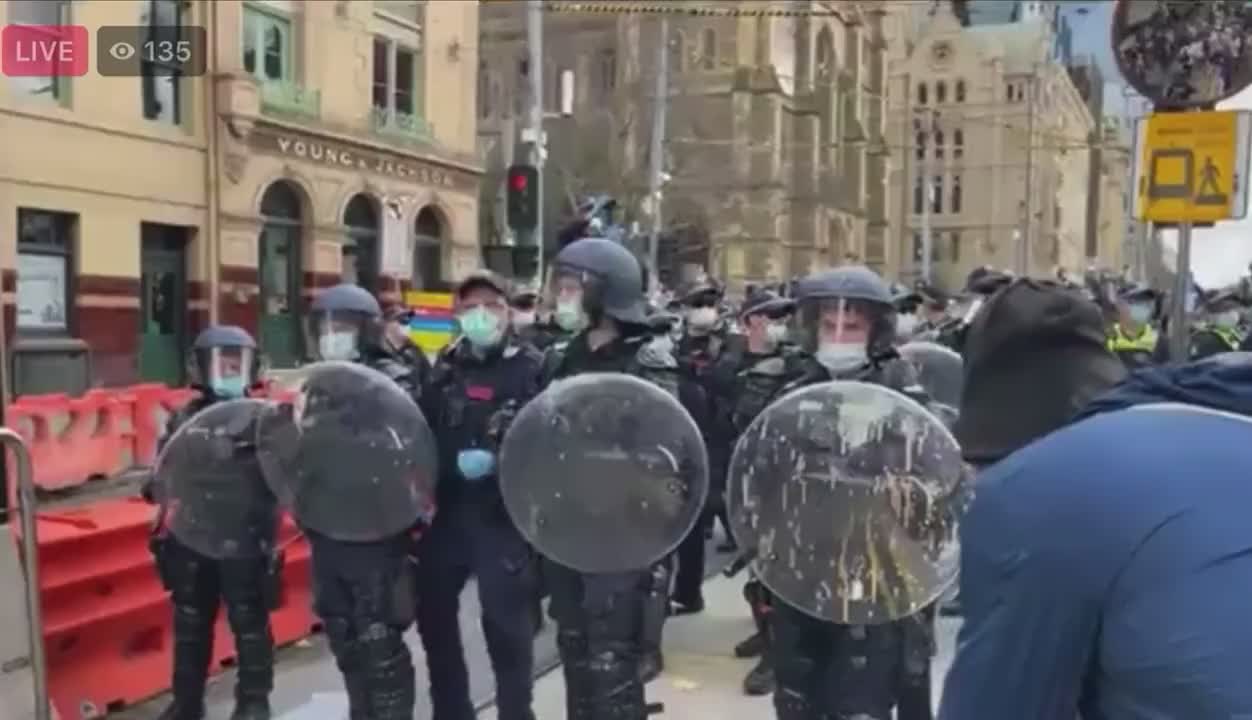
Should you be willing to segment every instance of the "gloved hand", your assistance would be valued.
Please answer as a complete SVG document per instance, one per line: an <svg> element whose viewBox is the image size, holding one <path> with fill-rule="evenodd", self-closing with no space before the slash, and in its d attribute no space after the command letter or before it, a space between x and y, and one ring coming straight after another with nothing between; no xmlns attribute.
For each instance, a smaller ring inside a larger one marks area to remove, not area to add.
<svg viewBox="0 0 1252 720"><path fill-rule="evenodd" d="M495 469L495 454L491 451L479 448L461 450L457 456L457 466L462 475L466 480L475 481L480 480L492 474Z"/></svg>
<svg viewBox="0 0 1252 720"><path fill-rule="evenodd" d="M487 425L487 437L490 444L495 448L499 448L512 423L519 412L519 403L515 400L511 400L489 417Z"/></svg>

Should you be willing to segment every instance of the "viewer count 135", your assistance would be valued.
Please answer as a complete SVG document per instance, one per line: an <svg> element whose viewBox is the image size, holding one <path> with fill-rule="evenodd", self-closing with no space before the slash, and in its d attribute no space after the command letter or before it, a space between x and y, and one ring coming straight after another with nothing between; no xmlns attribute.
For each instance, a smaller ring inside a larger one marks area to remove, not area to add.
<svg viewBox="0 0 1252 720"><path fill-rule="evenodd" d="M205 72L206 34L204 28L193 26L168 27L157 37L148 26L108 26L97 29L95 47L95 73L115 77L201 75ZM90 33L86 27L77 25L5 25L0 33L4 75L12 77L75 77L88 74L91 51Z"/></svg>

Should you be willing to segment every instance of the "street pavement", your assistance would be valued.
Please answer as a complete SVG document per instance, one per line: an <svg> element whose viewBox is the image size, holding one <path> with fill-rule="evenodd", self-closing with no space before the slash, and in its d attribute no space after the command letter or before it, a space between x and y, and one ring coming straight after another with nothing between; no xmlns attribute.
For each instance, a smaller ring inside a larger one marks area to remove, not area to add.
<svg viewBox="0 0 1252 720"><path fill-rule="evenodd" d="M746 698L739 685L754 661L733 658L732 646L753 631L741 591L746 574L729 580L717 572L729 558L714 552L710 542L709 579L705 585L706 610L700 614L670 619L665 631L666 672L649 686L649 701L666 704L665 718L732 720L773 717L768 698ZM273 702L276 720L340 720L347 717L341 678L322 634L278 651ZM482 710L479 718L493 720L496 716L492 705L493 679L482 633L476 586L471 582L462 595L460 619L473 697ZM536 641L536 667L541 674L535 685L535 713L540 720L558 720L564 716L564 686L557 660L553 627L550 621ZM228 669L212 681L208 695L208 720L226 720L233 705L233 672ZM934 670L936 699L951 658L958 622L941 618L938 631L939 647ZM425 657L415 631L407 635L419 676L416 720L428 720L431 713L425 685ZM153 720L168 701L165 697L109 715L120 720Z"/></svg>

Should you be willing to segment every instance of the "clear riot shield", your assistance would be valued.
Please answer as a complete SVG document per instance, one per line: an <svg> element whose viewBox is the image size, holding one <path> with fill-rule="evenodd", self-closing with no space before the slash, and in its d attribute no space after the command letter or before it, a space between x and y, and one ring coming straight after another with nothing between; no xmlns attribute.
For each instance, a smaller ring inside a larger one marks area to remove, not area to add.
<svg viewBox="0 0 1252 720"><path fill-rule="evenodd" d="M432 514L437 476L437 451L432 431L413 399L387 376L363 365L343 362L320 362L306 367L292 402L274 405L258 419L257 448L265 478L281 502L289 508L300 526L334 539L349 542L373 542L401 533Z"/></svg>
<svg viewBox="0 0 1252 720"><path fill-rule="evenodd" d="M921 385L935 402L946 406L955 410L959 409L963 384L963 359L958 353L947 347L937 343L925 341L912 341L899 347L898 351L902 357L914 367Z"/></svg>
<svg viewBox="0 0 1252 720"><path fill-rule="evenodd" d="M644 568L673 551L696 523L709 491L707 454L696 423L676 399L657 386L630 375L592 373L558 381L524 407L513 422L503 441L500 466L501 491L508 513L527 540L547 558L578 571L592 573L623 572Z"/></svg>
<svg viewBox="0 0 1252 720"><path fill-rule="evenodd" d="M266 484L257 458L255 436L257 420L268 407L266 402L254 399L237 399L210 405L185 422L166 442L154 466L156 495L161 505L161 523L183 545L210 558L256 557L268 554L273 548L278 517L278 504Z"/></svg>
<svg viewBox="0 0 1252 720"><path fill-rule="evenodd" d="M882 386L857 382L837 381L800 388L775 401L743 432L732 457L728 481L728 502L732 529L742 548L752 555L756 575L780 599L814 617L839 624L877 624L908 616L933 602L955 580L958 568L957 524L965 509L969 485L957 442L939 419L913 400Z"/></svg>

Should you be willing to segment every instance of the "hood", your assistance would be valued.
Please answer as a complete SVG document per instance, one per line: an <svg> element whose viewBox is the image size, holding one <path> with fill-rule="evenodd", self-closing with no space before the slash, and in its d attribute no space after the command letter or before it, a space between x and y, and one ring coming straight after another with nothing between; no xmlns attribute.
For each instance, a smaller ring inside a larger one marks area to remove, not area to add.
<svg viewBox="0 0 1252 720"><path fill-rule="evenodd" d="M1201 360L1176 366L1149 367L1136 371L1121 383L1091 402L1079 415L1079 419L1138 405L1157 403L1179 403L1196 405L1252 417L1252 352L1229 352L1217 354Z"/></svg>

